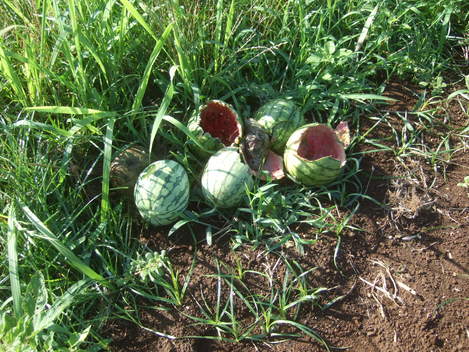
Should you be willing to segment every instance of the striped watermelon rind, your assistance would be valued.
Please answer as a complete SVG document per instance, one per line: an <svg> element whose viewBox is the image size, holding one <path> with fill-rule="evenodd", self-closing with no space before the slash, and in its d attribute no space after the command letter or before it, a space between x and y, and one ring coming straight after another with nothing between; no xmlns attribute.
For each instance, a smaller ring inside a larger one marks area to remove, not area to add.
<svg viewBox="0 0 469 352"><path fill-rule="evenodd" d="M270 101L261 106L255 114L255 118L260 126L266 130L271 135L271 146L272 150L281 155L284 152L285 146L290 135L298 128L304 124L304 119L298 108L294 102L281 98Z"/></svg>
<svg viewBox="0 0 469 352"><path fill-rule="evenodd" d="M249 166L241 161L241 157L236 147L227 147L220 150L209 159L203 172L201 180L202 192L205 198L213 205L218 208L230 208L235 207L242 203L246 196L246 188L250 188L254 182L250 172Z"/></svg>
<svg viewBox="0 0 469 352"><path fill-rule="evenodd" d="M188 206L190 189L188 176L186 171L183 166L176 162L171 160L160 160L151 164L142 171L137 180L134 190L135 203L140 214L145 220L156 226L168 225L178 219L180 215Z"/></svg>
<svg viewBox="0 0 469 352"><path fill-rule="evenodd" d="M237 113L231 105L220 100L211 100L202 105L198 110L189 120L187 125L190 132L196 137L198 141L205 149L204 151L194 143L190 141L189 145L196 154L202 157L207 158L214 153L226 146L230 146L238 143L242 136L242 121ZM208 132L204 126L204 120L205 116L209 116L213 120L214 124L218 124L220 126L213 126L216 131ZM219 122L216 116L221 116ZM210 116L213 110L214 116Z"/></svg>
<svg viewBox="0 0 469 352"><path fill-rule="evenodd" d="M303 126L292 134L287 142L284 158L285 169L295 182L310 186L321 186L330 183L339 177L346 162L346 159L344 147L337 137L335 131L326 125L322 124L312 123ZM308 158L299 154L299 149L308 147L305 144L309 143L308 138L308 133L312 134L317 133L319 137L327 140L318 142L318 149L321 149L314 158Z"/></svg>

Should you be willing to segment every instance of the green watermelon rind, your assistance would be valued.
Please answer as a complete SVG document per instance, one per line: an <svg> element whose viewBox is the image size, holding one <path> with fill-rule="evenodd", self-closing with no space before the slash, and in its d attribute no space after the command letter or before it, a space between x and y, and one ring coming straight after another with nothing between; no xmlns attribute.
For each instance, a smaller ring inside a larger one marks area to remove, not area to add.
<svg viewBox="0 0 469 352"><path fill-rule="evenodd" d="M230 208L238 206L246 197L246 188L251 187L254 181L250 173L249 167L241 161L241 157L237 148L231 147L226 147L219 151L209 159L203 172L201 180L202 192L205 198L213 205L218 208Z"/></svg>
<svg viewBox="0 0 469 352"><path fill-rule="evenodd" d="M137 180L134 190L135 203L140 214L144 219L156 226L167 225L178 219L180 215L188 206L190 189L189 184L189 179L186 171L183 166L176 162L171 160L160 160L151 164L141 172Z"/></svg>
<svg viewBox="0 0 469 352"><path fill-rule="evenodd" d="M320 158L313 161L305 159L297 154L297 148L301 137L306 130L310 127L320 125L322 124L313 123L302 126L291 135L287 143L284 155L284 165L288 173L295 182L309 186L322 186L330 183L337 179L342 172L345 163L329 156ZM337 139L337 143L343 144Z"/></svg>
<svg viewBox="0 0 469 352"><path fill-rule="evenodd" d="M304 119L294 102L281 98L270 101L261 106L255 114L255 118L261 127L265 129L271 136L271 146L272 150L279 154L283 154L287 142L290 135L298 128L304 124Z"/></svg>

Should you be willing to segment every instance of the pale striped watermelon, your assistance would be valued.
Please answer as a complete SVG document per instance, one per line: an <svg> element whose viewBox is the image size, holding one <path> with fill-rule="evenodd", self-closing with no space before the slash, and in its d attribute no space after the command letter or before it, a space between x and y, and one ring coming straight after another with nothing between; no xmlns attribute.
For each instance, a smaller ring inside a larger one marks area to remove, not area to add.
<svg viewBox="0 0 469 352"><path fill-rule="evenodd" d="M290 137L287 143L284 155L284 162L286 170L295 181L306 185L319 186L327 184L333 181L339 176L346 161L344 146L339 140L334 130L326 125L313 123L305 125L293 133Z"/></svg>
<svg viewBox="0 0 469 352"><path fill-rule="evenodd" d="M251 187L253 183L253 179L250 173L249 167L241 161L241 157L236 147L228 147L219 151L209 159L203 172L201 180L202 192L206 199L216 207L221 208L228 208L238 206L246 196L246 187Z"/></svg>
<svg viewBox="0 0 469 352"><path fill-rule="evenodd" d="M166 225L174 222L187 207L189 199L189 193L190 189L188 176L183 166L176 162L171 160L160 160L151 164L142 171L137 180L134 191L135 203L139 212L144 219L150 222L155 226Z"/></svg>
<svg viewBox="0 0 469 352"><path fill-rule="evenodd" d="M226 146L230 146L238 143L242 135L242 127L241 120L235 110L231 105L219 100L211 100L201 107L197 113L188 121L188 128L209 153L202 151L194 142L189 144L195 152L202 156L207 156Z"/></svg>
<svg viewBox="0 0 469 352"><path fill-rule="evenodd" d="M295 103L289 100L283 99L276 99L268 102L259 108L255 115L255 119L261 127L265 129L270 135L271 149L275 152L281 155L284 151L286 143L290 135L298 128L304 124L304 119Z"/></svg>

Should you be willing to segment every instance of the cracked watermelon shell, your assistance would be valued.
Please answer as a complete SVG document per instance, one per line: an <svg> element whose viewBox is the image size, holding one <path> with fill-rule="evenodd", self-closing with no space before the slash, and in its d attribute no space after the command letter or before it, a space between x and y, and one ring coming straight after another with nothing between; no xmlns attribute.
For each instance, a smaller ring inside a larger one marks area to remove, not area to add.
<svg viewBox="0 0 469 352"><path fill-rule="evenodd" d="M289 136L298 128L304 124L304 119L298 108L294 102L284 99L276 99L268 102L259 108L255 115L255 119L261 127L265 129L270 136L271 148L277 154L283 154Z"/></svg>
<svg viewBox="0 0 469 352"><path fill-rule="evenodd" d="M176 162L171 160L160 160L151 164L142 171L137 180L134 190L135 203L139 212L144 219L156 226L166 225L171 223L178 219L181 213L187 208L190 190L188 175L183 166Z"/></svg>
<svg viewBox="0 0 469 352"><path fill-rule="evenodd" d="M251 175L249 166L241 161L241 156L236 147L228 147L220 150L209 159L203 172L201 180L202 191L205 198L216 207L221 208L229 208L238 206L246 197L246 187L251 187L253 183L253 179Z"/></svg>
<svg viewBox="0 0 469 352"><path fill-rule="evenodd" d="M319 186L327 184L333 181L339 176L346 161L344 146L338 138L336 132L327 125L314 123L305 125L293 133L290 137L287 143L284 155L284 162L286 170L296 182L312 186Z"/></svg>
<svg viewBox="0 0 469 352"><path fill-rule="evenodd" d="M189 121L188 128L207 151L203 151L196 144L190 144L199 155L203 156L207 156L225 147L238 143L242 135L242 127L241 120L236 112L231 105L219 100L211 100L199 109L198 114L194 115Z"/></svg>

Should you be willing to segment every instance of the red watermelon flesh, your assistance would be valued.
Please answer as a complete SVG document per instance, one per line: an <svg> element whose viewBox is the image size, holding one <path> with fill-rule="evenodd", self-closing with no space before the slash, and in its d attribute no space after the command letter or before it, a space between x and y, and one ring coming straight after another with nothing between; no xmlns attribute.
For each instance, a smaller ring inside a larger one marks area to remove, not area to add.
<svg viewBox="0 0 469 352"><path fill-rule="evenodd" d="M283 164L283 158L274 152L269 150L262 166L261 170L257 171L250 168L251 174L257 177L264 181L269 180L278 180L284 178L285 176Z"/></svg>
<svg viewBox="0 0 469 352"><path fill-rule="evenodd" d="M213 137L218 138L226 146L233 144L240 135L240 131L241 127L234 112L226 105L218 101L211 101L205 106L200 115L200 125L202 129Z"/></svg>
<svg viewBox="0 0 469 352"><path fill-rule="evenodd" d="M284 177L285 175L283 168L283 158L275 153L271 151L269 151L264 164L263 167L263 171L267 171L271 178L274 180L280 179Z"/></svg>
<svg viewBox="0 0 469 352"><path fill-rule="evenodd" d="M297 154L304 159L312 161L328 156L340 161L342 165L345 163L346 158L343 146L338 140L335 131L324 125L316 125L308 128L302 135L300 144L298 148Z"/></svg>

